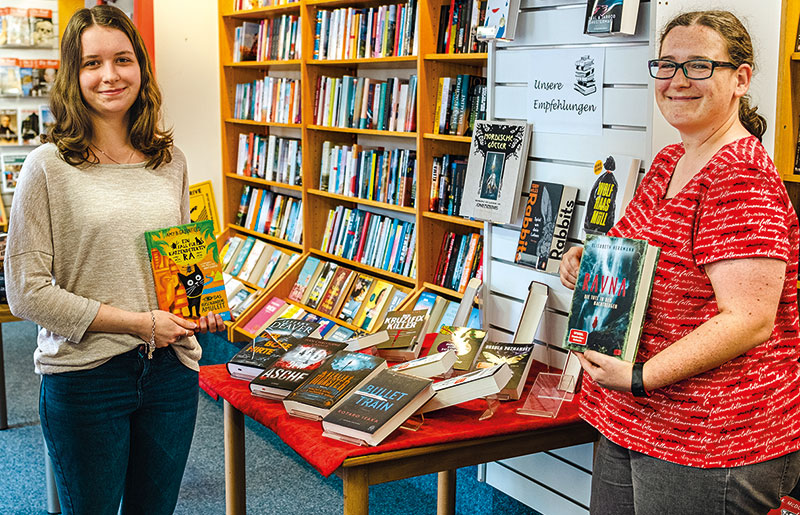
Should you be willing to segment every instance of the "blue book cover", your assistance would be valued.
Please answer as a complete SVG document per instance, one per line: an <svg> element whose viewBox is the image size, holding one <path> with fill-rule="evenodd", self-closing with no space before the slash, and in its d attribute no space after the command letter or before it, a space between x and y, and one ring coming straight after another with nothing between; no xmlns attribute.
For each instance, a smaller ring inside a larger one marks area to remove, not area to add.
<svg viewBox="0 0 800 515"><path fill-rule="evenodd" d="M425 309L429 311L433 307L438 296L434 292L425 291L420 294L414 307L414 311L415 310Z"/></svg>

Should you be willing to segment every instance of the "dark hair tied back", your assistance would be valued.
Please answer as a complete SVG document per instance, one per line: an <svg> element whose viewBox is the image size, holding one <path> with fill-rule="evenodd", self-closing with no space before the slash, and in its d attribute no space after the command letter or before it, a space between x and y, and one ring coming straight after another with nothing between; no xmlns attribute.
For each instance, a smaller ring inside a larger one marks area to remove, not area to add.
<svg viewBox="0 0 800 515"><path fill-rule="evenodd" d="M729 11L709 10L681 13L666 24L661 35L659 46L663 45L664 38L674 28L680 26L688 27L694 25L699 25L707 27L715 31L722 37L728 53L730 62L737 66L748 63L755 71L754 52L751 37L741 21ZM739 120L746 129L760 141L767 128L766 119L757 113L757 107L751 107L749 95L745 95L739 99Z"/></svg>

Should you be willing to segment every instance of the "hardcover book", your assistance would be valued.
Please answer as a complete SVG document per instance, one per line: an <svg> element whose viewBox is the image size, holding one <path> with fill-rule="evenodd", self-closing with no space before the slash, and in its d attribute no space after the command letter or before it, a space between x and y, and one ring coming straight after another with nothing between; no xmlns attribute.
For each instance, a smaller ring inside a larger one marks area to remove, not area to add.
<svg viewBox="0 0 800 515"><path fill-rule="evenodd" d="M639 0L587 0L584 33L593 36L606 36L616 34L622 34L633 35L636 30L636 23L638 14Z"/></svg>
<svg viewBox="0 0 800 515"><path fill-rule="evenodd" d="M463 375L454 377L433 384L434 395L417 413L425 413L479 398L497 394L502 390L511 378L513 374L507 364L503 363L498 365L473 371Z"/></svg>
<svg viewBox="0 0 800 515"><path fill-rule="evenodd" d="M378 445L426 402L433 396L432 380L388 370L384 370L351 394L340 406L333 410L322 421L324 436L339 439L357 444Z"/></svg>
<svg viewBox="0 0 800 515"><path fill-rule="evenodd" d="M213 221L206 220L198 222L167 228L161 230L145 232L145 239L150 256L159 308L190 320L196 320L212 311L220 315L223 320L231 320L215 238Z"/></svg>
<svg viewBox="0 0 800 515"><path fill-rule="evenodd" d="M318 420L325 416L361 384L368 381L387 367L385 360L379 357L367 354L342 350L337 353L284 399L283 403L288 413L292 415Z"/></svg>
<svg viewBox="0 0 800 515"><path fill-rule="evenodd" d="M652 287L653 278L661 248L649 244L643 240L595 235L589 235L586 240L571 304L563 348L580 352L593 350L628 361L635 359L644 318Z"/></svg>
<svg viewBox="0 0 800 515"><path fill-rule="evenodd" d="M488 368L506 363L512 372L512 377L499 393L500 398L518 400L525 386L533 362L532 355L534 344L505 343L485 342L475 363L475 370Z"/></svg>
<svg viewBox="0 0 800 515"><path fill-rule="evenodd" d="M520 191L527 161L528 146L531 138L530 125L526 122L507 121L503 122L481 120L476 122L472 137L460 208L460 216L468 217L503 224L511 223L516 215L519 207Z"/></svg>
<svg viewBox="0 0 800 515"><path fill-rule="evenodd" d="M623 215L626 208L633 196L637 181L640 164L640 159L622 155L606 156L604 161L599 160L594 163L594 173L599 175L592 187L586 203L586 213L583 228L587 234L606 234Z"/></svg>
<svg viewBox="0 0 800 515"><path fill-rule="evenodd" d="M414 359L418 356L421 343L422 332L426 324L428 314L426 310L416 310L412 311L394 311L387 314L380 329L386 330L388 335L388 341L377 345L378 354L388 360L395 361Z"/></svg>
<svg viewBox="0 0 800 515"><path fill-rule="evenodd" d="M275 334L271 336L256 337L249 345L244 347L225 364L230 377L250 381L260 374L282 355L300 341L292 336L281 334Z"/></svg>
<svg viewBox="0 0 800 515"><path fill-rule="evenodd" d="M344 343L332 342L315 338L305 337L270 365L260 374L251 381L250 388L252 395L278 400L282 400L303 382L337 352L345 347Z"/></svg>
<svg viewBox="0 0 800 515"><path fill-rule="evenodd" d="M524 214L515 260L519 264L523 264L548 273L558 273L558 268L565 251L571 220L576 206L577 188L548 182L532 181Z"/></svg>
<svg viewBox="0 0 800 515"><path fill-rule="evenodd" d="M454 371L458 371L463 372L471 370L474 362L482 346L487 334L486 331L461 327L444 326L436 337L429 351L428 355L439 352L444 352L448 350L453 350L456 354L457 360L453 367Z"/></svg>
<svg viewBox="0 0 800 515"><path fill-rule="evenodd" d="M318 322L291 318L278 318L271 323L267 328L263 330L265 337L268 333L273 336L282 335L291 336L297 339L301 339L309 336L319 329L320 325Z"/></svg>

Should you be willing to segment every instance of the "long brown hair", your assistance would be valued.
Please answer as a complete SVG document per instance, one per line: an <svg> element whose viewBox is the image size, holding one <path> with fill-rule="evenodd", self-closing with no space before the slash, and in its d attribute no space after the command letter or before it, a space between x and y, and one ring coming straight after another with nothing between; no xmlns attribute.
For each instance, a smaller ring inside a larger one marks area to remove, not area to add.
<svg viewBox="0 0 800 515"><path fill-rule="evenodd" d="M50 107L55 121L44 139L54 143L62 157L72 165L99 162L98 158L89 145L94 132L88 108L81 94L79 76L82 59L82 49L81 38L84 31L94 25L121 30L130 41L140 67L141 83L139 93L128 113L128 129L131 146L148 157L147 166L155 169L161 164L172 160L173 131L160 128L161 94L153 75L151 62L140 34L124 12L113 6L99 5L91 8L80 9L69 20L61 42L61 64L51 91Z"/></svg>
<svg viewBox="0 0 800 515"><path fill-rule="evenodd" d="M755 71L754 52L751 38L747 30L738 18L728 11L714 10L681 13L674 18L664 28L660 38L659 47L663 45L664 40L669 31L676 27L681 26L701 25L709 28L718 33L724 41L731 63L738 67L743 64L749 64ZM757 113L757 107L751 107L749 95L745 95L739 99L739 120L746 129L760 141L767 128L767 123L765 118Z"/></svg>

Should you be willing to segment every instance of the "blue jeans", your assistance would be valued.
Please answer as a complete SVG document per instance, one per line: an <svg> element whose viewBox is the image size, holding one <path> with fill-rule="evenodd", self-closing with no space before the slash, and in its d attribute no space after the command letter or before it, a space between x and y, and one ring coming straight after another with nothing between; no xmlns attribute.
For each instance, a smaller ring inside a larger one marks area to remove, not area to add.
<svg viewBox="0 0 800 515"><path fill-rule="evenodd" d="M118 356L93 369L43 376L40 394L40 416L43 433L54 468L62 513L80 515L116 515L121 507L121 514L171 514L174 510L193 435L198 403L198 374L180 363L170 346L156 350L152 360L148 360L142 347Z"/></svg>
<svg viewBox="0 0 800 515"><path fill-rule="evenodd" d="M732 514L751 515L764 514L780 505L780 499L791 491L800 476L800 451L759 463L737 467L705 469L680 465L655 458L623 448L601 436L597 444L592 475L592 487L590 509L591 515L623 515L627 514L648 515L723 515Z"/></svg>

